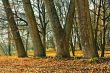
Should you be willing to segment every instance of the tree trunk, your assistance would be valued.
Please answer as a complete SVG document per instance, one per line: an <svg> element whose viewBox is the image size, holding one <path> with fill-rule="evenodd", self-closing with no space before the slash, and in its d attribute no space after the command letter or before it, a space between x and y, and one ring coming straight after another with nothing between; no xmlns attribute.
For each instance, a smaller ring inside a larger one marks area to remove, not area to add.
<svg viewBox="0 0 110 73"><path fill-rule="evenodd" d="M57 52L56 56L59 57L59 56L65 58L70 57L69 48L69 40L71 32L73 21L74 13L74 9L73 11L74 7L73 4L74 6L73 2L74 4L74 0L71 0L68 13L67 16L66 24L64 29L62 28L57 14L53 0L44 0L48 13L51 23L51 26L53 30L54 34L55 40L57 51Z"/></svg>
<svg viewBox="0 0 110 73"><path fill-rule="evenodd" d="M32 8L30 0L22 0L25 12L28 24L29 28L29 30L32 40L34 51L34 56L37 57L45 57L46 55L45 48L43 46L39 33L38 26L37 28L38 22L37 24L36 19Z"/></svg>
<svg viewBox="0 0 110 73"><path fill-rule="evenodd" d="M46 49L46 29L48 22L47 20L46 22L46 15L45 6L43 2L41 1L43 0L37 0L37 4L39 17L40 25L41 32L42 42L45 49Z"/></svg>
<svg viewBox="0 0 110 73"><path fill-rule="evenodd" d="M9 26L8 29L8 55L11 56L11 39L12 37L10 33Z"/></svg>
<svg viewBox="0 0 110 73"><path fill-rule="evenodd" d="M102 41L103 39L102 44L101 53L101 57L104 57L105 46L106 44L106 38L105 40L106 36L106 32L107 28L106 23L106 16L105 18L106 14L106 9L105 5L106 3L102 0L103 6L102 5L103 9L103 28L102 35L103 33L102 37L103 35Z"/></svg>
<svg viewBox="0 0 110 73"><path fill-rule="evenodd" d="M70 44L72 51L72 55L75 56L75 49L76 39L76 35L74 38L74 44L73 46L72 38L71 36Z"/></svg>
<svg viewBox="0 0 110 73"><path fill-rule="evenodd" d="M102 46L101 49L101 57L104 57L105 45L104 44L100 45Z"/></svg>
<svg viewBox="0 0 110 73"><path fill-rule="evenodd" d="M97 15L98 13L97 17L96 21L97 19L97 22L95 27L94 36L95 34L94 39L94 44L97 52L98 50L98 44L97 40L98 36L98 27L100 23L99 24L100 19L100 15L101 7L101 0L99 0L99 5Z"/></svg>
<svg viewBox="0 0 110 73"><path fill-rule="evenodd" d="M42 28L42 33L41 34L43 47L46 49L46 26L45 29L43 26Z"/></svg>
<svg viewBox="0 0 110 73"><path fill-rule="evenodd" d="M8 0L2 0L4 7L7 17L7 19L9 23L9 28L11 29L11 33L12 33L15 44L17 51L18 57L27 57L27 54L26 54L24 46L21 38L19 32L18 28L15 22L13 12L12 11Z"/></svg>
<svg viewBox="0 0 110 73"><path fill-rule="evenodd" d="M83 52L84 53L84 57L87 58L97 57L98 56L98 52L96 52L93 41L94 37L93 38L92 26L90 16L89 9L88 0L77 0L78 12L80 28L81 43Z"/></svg>

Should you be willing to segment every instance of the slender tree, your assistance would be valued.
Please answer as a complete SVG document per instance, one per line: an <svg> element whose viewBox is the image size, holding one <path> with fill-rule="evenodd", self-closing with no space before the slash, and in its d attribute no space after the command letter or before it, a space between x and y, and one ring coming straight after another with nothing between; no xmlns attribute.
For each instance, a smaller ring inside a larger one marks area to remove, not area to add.
<svg viewBox="0 0 110 73"><path fill-rule="evenodd" d="M38 14L38 16L40 23L39 25L41 34L42 42L45 49L46 47L46 30L48 22L48 20L46 18L46 14L44 2L41 0L37 0L37 7L39 16Z"/></svg>
<svg viewBox="0 0 110 73"><path fill-rule="evenodd" d="M106 8L105 4L106 6L106 1L101 0L102 4L103 14L103 18L102 16L103 20L102 22L103 24L103 29L102 34L102 38L101 51L101 57L104 57L104 54L106 42L105 36L106 38L106 32L107 28L106 23L106 16L105 18L106 14Z"/></svg>
<svg viewBox="0 0 110 73"><path fill-rule="evenodd" d="M22 0L24 9L26 15L27 23L28 21L29 30L32 40L34 51L34 56L37 57L45 57L46 56L45 49L42 43L39 33L38 26L37 28L38 22L37 24L36 20L33 9L32 8L30 0Z"/></svg>
<svg viewBox="0 0 110 73"><path fill-rule="evenodd" d="M15 46L17 50L18 57L27 57L27 54L26 54L24 46L21 38L19 32L18 28L14 19L14 16L12 11L8 0L2 0L6 14L8 23L9 25L10 30L11 28L11 33L12 33L15 44Z"/></svg>

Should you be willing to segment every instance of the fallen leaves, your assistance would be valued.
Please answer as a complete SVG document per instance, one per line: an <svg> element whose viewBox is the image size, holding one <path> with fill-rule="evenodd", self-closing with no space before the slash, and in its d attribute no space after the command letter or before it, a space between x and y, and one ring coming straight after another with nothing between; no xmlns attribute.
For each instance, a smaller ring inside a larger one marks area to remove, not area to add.
<svg viewBox="0 0 110 73"><path fill-rule="evenodd" d="M0 57L0 73L110 73L110 63L109 61L103 62L105 63L96 64L90 63L89 61L85 61L78 59L80 60L58 60L60 61L50 58L39 59L33 58L24 58L8 57Z"/></svg>

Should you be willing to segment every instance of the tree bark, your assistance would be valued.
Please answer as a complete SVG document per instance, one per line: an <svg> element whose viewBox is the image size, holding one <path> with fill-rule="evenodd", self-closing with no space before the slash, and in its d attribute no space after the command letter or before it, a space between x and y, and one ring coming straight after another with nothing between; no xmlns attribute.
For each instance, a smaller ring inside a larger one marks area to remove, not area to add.
<svg viewBox="0 0 110 73"><path fill-rule="evenodd" d="M12 37L10 33L10 28L8 26L8 55L11 56L11 39Z"/></svg>
<svg viewBox="0 0 110 73"><path fill-rule="evenodd" d="M98 55L98 53L95 49L94 45L93 41L94 43L93 39L94 39L92 30L92 26L90 16L89 9L88 0L77 0L77 4L78 8L77 11L78 9L78 14L79 18L78 16L79 20L80 31L81 41L82 48L84 55L84 57L87 58L97 57Z"/></svg>
<svg viewBox="0 0 110 73"><path fill-rule="evenodd" d="M38 27L37 28L38 22L37 24L36 19L32 8L30 0L22 0L25 12L27 21L28 22L29 30L32 40L34 51L34 56L37 57L45 57L46 55L45 49L46 50L43 45L40 37Z"/></svg>
<svg viewBox="0 0 110 73"><path fill-rule="evenodd" d="M106 2L105 2L102 0L101 0L103 4L102 6L103 8L103 25L102 38L102 44L101 53L101 57L104 57L105 46L106 44L106 38L105 40L106 36L106 32L107 28L106 23L106 16L105 18L106 14L106 7L105 6Z"/></svg>
<svg viewBox="0 0 110 73"><path fill-rule="evenodd" d="M69 48L69 40L71 32L73 21L74 13L74 9L73 11L74 7L74 3L73 5L74 1L75 0L71 0L68 13L67 16L66 24L64 29L62 28L59 20L58 15L56 11L55 6L53 0L44 0L44 2L46 6L48 13L51 23L51 26L53 30L55 39L56 46L57 50L57 54L55 55L59 57L60 56L64 58L70 57Z"/></svg>
<svg viewBox="0 0 110 73"><path fill-rule="evenodd" d="M14 16L12 11L8 0L2 0L4 7L7 17L7 19L9 23L9 28L11 29L11 33L12 33L15 44L15 46L17 50L18 57L27 57L27 56L23 43L21 38L20 35L18 28L14 19Z"/></svg>
<svg viewBox="0 0 110 73"><path fill-rule="evenodd" d="M96 18L97 22L95 27L94 36L94 43L96 50L97 52L98 50L98 44L97 40L98 36L98 27L100 23L99 24L100 17L101 5L101 0L99 0L99 5L97 15L97 20Z"/></svg>

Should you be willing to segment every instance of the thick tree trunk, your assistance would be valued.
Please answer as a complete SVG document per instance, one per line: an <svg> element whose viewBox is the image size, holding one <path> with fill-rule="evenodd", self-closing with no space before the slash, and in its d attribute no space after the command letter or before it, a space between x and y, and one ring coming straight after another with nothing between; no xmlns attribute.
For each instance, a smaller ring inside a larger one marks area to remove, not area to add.
<svg viewBox="0 0 110 73"><path fill-rule="evenodd" d="M57 14L53 0L44 0L48 13L51 23L52 28L54 33L55 40L57 51L57 55L56 56L60 57L58 56L65 58L70 57L69 48L69 40L71 32L73 21L74 14L73 10L74 12L73 7L74 9L73 2L75 0L71 0L68 13L66 23L66 25L64 29L62 28Z"/></svg>
<svg viewBox="0 0 110 73"><path fill-rule="evenodd" d="M77 19L75 18L75 24L74 25L77 38L80 51L81 49L82 51L81 41L80 37L79 28L77 27L79 27ZM77 14L75 12L75 17L76 17ZM75 3L75 5L76 5L76 4Z"/></svg>
<svg viewBox="0 0 110 73"><path fill-rule="evenodd" d="M98 56L98 52L96 52L93 41L93 35L91 22L89 10L88 0L77 0L78 12L79 19L80 29L81 42L82 48L84 55L85 58L97 57Z"/></svg>
<svg viewBox="0 0 110 73"><path fill-rule="evenodd" d="M42 29L42 43L44 48L46 49L46 27Z"/></svg>
<svg viewBox="0 0 110 73"><path fill-rule="evenodd" d="M57 52L56 56L59 57L57 56L66 57L70 57L69 52L70 51L66 51L68 50L63 46L67 45L65 43L65 37L63 33L64 33L64 32L60 24L58 16L54 5L53 0L44 0L48 13L48 14L50 18L51 24L54 34L56 46L56 50ZM61 36L62 36L62 37L61 38ZM64 39L64 40L63 41L63 39ZM67 54L67 52L68 52L68 53Z"/></svg>
<svg viewBox="0 0 110 73"><path fill-rule="evenodd" d="M12 11L8 0L2 0L4 7L7 17L8 23L9 21L9 26L11 30L11 34L12 33L15 44L15 46L17 50L18 57L27 57L27 54L26 54L24 46L21 38L19 33L18 28L15 22L13 12Z"/></svg>
<svg viewBox="0 0 110 73"><path fill-rule="evenodd" d="M46 55L45 48L43 46L39 33L38 26L37 28L38 22L37 24L36 19L32 8L30 0L22 0L23 2L23 4L26 16L29 27L29 30L32 40L34 51L34 56L37 57L45 57Z"/></svg>
<svg viewBox="0 0 110 73"><path fill-rule="evenodd" d="M66 34L65 39L66 39L67 49L69 46L69 42L71 37L71 33L73 26L73 21L75 10L75 0L70 0L70 3L67 15L66 20L66 24L64 29Z"/></svg>

